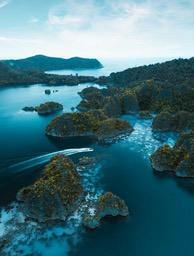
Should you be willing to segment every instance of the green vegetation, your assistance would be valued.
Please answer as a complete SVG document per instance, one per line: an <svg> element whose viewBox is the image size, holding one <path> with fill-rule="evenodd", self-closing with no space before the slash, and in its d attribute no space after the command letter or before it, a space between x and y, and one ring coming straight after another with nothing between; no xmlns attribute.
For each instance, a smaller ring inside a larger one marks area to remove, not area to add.
<svg viewBox="0 0 194 256"><path fill-rule="evenodd" d="M44 103L39 105L40 106L35 107L35 110L39 113L37 114L44 115L53 113L63 110L63 105L60 104L56 102L48 102Z"/></svg>
<svg viewBox="0 0 194 256"><path fill-rule="evenodd" d="M180 136L175 145L172 149L167 145L165 145L160 148L151 156L151 160L153 168L157 171L171 171L175 172L176 175L182 177L194 177L194 132L192 131L193 132L183 134Z"/></svg>
<svg viewBox="0 0 194 256"><path fill-rule="evenodd" d="M126 205L124 201L117 196L110 192L108 192L100 196L94 205L94 208L95 210L93 214L87 213L86 214L84 217L83 222L86 227L93 229L99 226L100 224L101 219L107 216L125 216L125 217L129 214L127 205Z"/></svg>
<svg viewBox="0 0 194 256"><path fill-rule="evenodd" d="M58 58L45 56L43 55L37 55L25 59L13 60L4 60L3 63L10 66L16 68L14 69L26 70L47 71L52 70L73 69L92 69L101 68L103 67L101 63L96 59L91 59L76 57L68 59Z"/></svg>
<svg viewBox="0 0 194 256"><path fill-rule="evenodd" d="M39 220L44 221L48 219L57 219L64 218L72 211L76 209L77 205L81 198L83 193L83 189L80 180L79 176L72 161L68 158L63 155L59 155L51 159L50 163L46 166L43 172L43 176L37 180L34 184L19 191L17 196L18 200L23 202L25 206L25 210L28 216Z"/></svg>
<svg viewBox="0 0 194 256"><path fill-rule="evenodd" d="M191 113L187 111L179 111L175 113L173 113L166 111L162 111L154 118L152 126L153 130L158 131L174 131L178 132L187 130L193 130L194 126L194 113Z"/></svg>
<svg viewBox="0 0 194 256"><path fill-rule="evenodd" d="M81 113L70 113L64 114L56 118L50 123L46 129L46 134L52 136L57 137L86 136L90 136L95 138L100 141L105 140L108 138L113 138L123 133L129 133L133 130L131 126L128 122L118 119L113 118L109 118L105 115L103 111L99 110L94 110L96 111L92 111Z"/></svg>
<svg viewBox="0 0 194 256"><path fill-rule="evenodd" d="M194 58L189 59L181 59L169 61L164 63L138 67L130 68L126 70L121 72L113 73L108 77L104 77L99 79L98 83L107 84L116 87L121 88L125 88L129 89L134 90L137 97L138 102L140 110L154 111L159 112L165 110L171 111L175 112L183 110L191 112L194 112L194 68Z"/></svg>
<svg viewBox="0 0 194 256"><path fill-rule="evenodd" d="M133 68L130 68L124 71L111 74L109 80L110 78L111 83L117 86L126 87L130 85L134 82L148 80L153 80L167 83L171 83L174 85L193 85L194 83L194 71L193 73L194 58L189 58L191 59L178 59L170 61L165 62L160 64L154 64L146 66L142 66Z"/></svg>
<svg viewBox="0 0 194 256"><path fill-rule="evenodd" d="M46 74L46 73L39 71L28 70L26 71L19 69L14 68L7 65L0 61L0 86L3 85L28 85L42 83L42 84L55 85L77 85L81 83L91 82L95 82L96 78L91 76L82 76L62 75Z"/></svg>

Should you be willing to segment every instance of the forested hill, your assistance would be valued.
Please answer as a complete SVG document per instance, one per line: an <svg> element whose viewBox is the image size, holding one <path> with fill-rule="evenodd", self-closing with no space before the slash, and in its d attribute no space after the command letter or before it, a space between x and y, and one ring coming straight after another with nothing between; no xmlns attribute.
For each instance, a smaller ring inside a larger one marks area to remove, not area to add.
<svg viewBox="0 0 194 256"><path fill-rule="evenodd" d="M135 82L148 80L152 79L156 81L167 82L178 85L181 84L189 85L193 85L194 87L194 56L193 58L187 59L179 59L151 65L138 67L130 68L124 71L115 73L111 73L111 74L108 78L104 78L104 80L114 85L123 87L128 86L132 83Z"/></svg>
<svg viewBox="0 0 194 256"><path fill-rule="evenodd" d="M65 75L61 75L47 74L43 72L33 71L25 71L11 67L1 62L0 63L0 86L4 85L8 86L9 85L26 85L42 83L43 84L57 85L61 84L68 85L76 85L80 83L90 82L94 82L97 78L90 76L79 76Z"/></svg>
<svg viewBox="0 0 194 256"><path fill-rule="evenodd" d="M26 70L47 71L52 70L73 69L92 69L101 68L103 67L101 63L96 59L91 59L76 57L71 58L67 59L51 57L46 56L42 55L38 55L27 58L15 60L2 60L2 62L6 64L15 69Z"/></svg>

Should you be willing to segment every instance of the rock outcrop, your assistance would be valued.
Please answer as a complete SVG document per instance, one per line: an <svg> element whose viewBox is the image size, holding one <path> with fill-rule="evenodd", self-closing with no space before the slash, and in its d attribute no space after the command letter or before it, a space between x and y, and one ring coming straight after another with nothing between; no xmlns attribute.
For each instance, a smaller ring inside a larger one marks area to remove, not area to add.
<svg viewBox="0 0 194 256"><path fill-rule="evenodd" d="M174 114L166 111L163 111L156 116L153 121L152 127L154 131L173 131L177 132L190 130L194 129L194 114L186 111L180 111Z"/></svg>
<svg viewBox="0 0 194 256"><path fill-rule="evenodd" d="M85 157L81 157L79 160L79 166L83 166L86 167L91 166L96 163L96 161L95 157L91 157L83 156Z"/></svg>
<svg viewBox="0 0 194 256"><path fill-rule="evenodd" d="M153 169L160 172L169 171L173 172L177 175L175 176L184 177L194 177L194 133L193 131L189 133L182 134L177 141L174 147L172 148L167 145L165 145L159 148L151 157L151 161Z"/></svg>
<svg viewBox="0 0 194 256"><path fill-rule="evenodd" d="M45 92L45 94L50 95L51 94L51 90L50 89L46 89Z"/></svg>
<svg viewBox="0 0 194 256"><path fill-rule="evenodd" d="M129 213L128 208L124 201L117 196L111 193L112 192L108 192L100 196L94 205L89 209L88 210L83 219L83 223L85 227L92 229L93 229L97 228L100 224L101 219L107 216L120 216L127 217Z"/></svg>
<svg viewBox="0 0 194 256"><path fill-rule="evenodd" d="M129 134L134 130L129 123L123 120L113 118L109 118L101 111L90 111L92 112L78 113L66 113L62 115L57 117L48 125L46 129L46 133L48 136L64 138L62 137L91 137L100 142L110 142L112 139L113 141L120 136L125 134Z"/></svg>
<svg viewBox="0 0 194 256"><path fill-rule="evenodd" d="M103 109L105 113L108 117L119 117L122 113L121 105L120 100L117 96L108 96L110 97L106 97L106 103L104 105Z"/></svg>
<svg viewBox="0 0 194 256"><path fill-rule="evenodd" d="M40 222L43 222L51 220L65 220L70 213L74 212L78 208L82 201L83 197L83 188L81 184L80 178L72 161L67 157L63 155L59 155L52 158L50 162L45 168L43 172L43 176L39 179L32 185L24 188L18 192L17 197L18 201L22 202L22 208L26 216L34 219Z"/></svg>
<svg viewBox="0 0 194 256"><path fill-rule="evenodd" d="M139 109L137 98L135 93L129 89L112 88L110 87L105 89L100 89L93 87L88 87L83 90L80 94L81 98L82 96L82 100L80 103L77 107L78 110L84 112L96 109L102 109L107 116L110 117L118 117L123 114L136 113Z"/></svg>
<svg viewBox="0 0 194 256"><path fill-rule="evenodd" d="M35 109L39 115L46 115L58 112L63 110L63 105L56 102L47 102L45 103L38 105L40 106L35 107Z"/></svg>
<svg viewBox="0 0 194 256"><path fill-rule="evenodd" d="M153 117L149 111L140 111L139 114L139 118L144 119L152 119Z"/></svg>
<svg viewBox="0 0 194 256"><path fill-rule="evenodd" d="M29 107L27 106L22 109L22 110L26 112L31 112L35 111L35 108L31 106Z"/></svg>
<svg viewBox="0 0 194 256"><path fill-rule="evenodd" d="M135 113L139 111L139 104L135 93L129 90L125 90L122 94L120 98L121 102L122 113L124 114Z"/></svg>

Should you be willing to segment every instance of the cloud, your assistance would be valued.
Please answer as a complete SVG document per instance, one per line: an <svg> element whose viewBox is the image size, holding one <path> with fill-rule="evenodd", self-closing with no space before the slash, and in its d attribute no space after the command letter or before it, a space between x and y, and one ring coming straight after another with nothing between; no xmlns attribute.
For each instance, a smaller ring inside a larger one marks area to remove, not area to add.
<svg viewBox="0 0 194 256"><path fill-rule="evenodd" d="M45 41L39 37L38 38L28 37L24 36L16 37L4 36L0 36L0 48L1 50L0 55L0 59L18 58L25 57L42 53L45 49Z"/></svg>
<svg viewBox="0 0 194 256"><path fill-rule="evenodd" d="M48 23L51 30L55 31L58 41L64 44L63 48L67 52L75 55L81 53L92 56L92 55L115 56L122 57L126 56L139 57L174 56L186 55L193 50L192 37L194 33L194 0L157 0L87 0L83 1L79 0L64 0L62 4L55 7L50 10L48 16Z"/></svg>
<svg viewBox="0 0 194 256"><path fill-rule="evenodd" d="M23 27L17 28L12 31L5 31L3 35L9 35L6 39L2 37L0 39L2 45L3 40L8 42L9 46L13 45L13 55L19 48L20 43L24 46L25 52L37 52L52 55L68 57L73 56L96 57L100 58L111 57L129 57L133 58L156 57L183 57L192 56L194 51L193 39L194 29L194 0L108 0L61 0L61 4L51 7L47 14L48 16L46 23L43 22L43 16L38 16L37 12L35 16L27 16L31 18L27 24L22 25ZM37 24L41 26L32 26L31 23ZM31 39L35 38L35 45ZM21 54L24 50L21 48ZM0 3L5 2L0 0ZM1 46L1 52L3 51Z"/></svg>
<svg viewBox="0 0 194 256"><path fill-rule="evenodd" d="M0 42L9 43L16 43L21 44L19 43L26 44L38 44L43 42L39 39L28 38L14 37L8 37L0 36Z"/></svg>
<svg viewBox="0 0 194 256"><path fill-rule="evenodd" d="M7 5L10 1L11 0L0 0L0 8L1 8Z"/></svg>
<svg viewBox="0 0 194 256"><path fill-rule="evenodd" d="M128 2L121 0L103 1L103 3L99 4L99 1L90 0L82 1L66 0L60 5L50 10L48 17L49 24L54 25L63 25L63 27L73 29L71 28L78 29L90 29L98 27L98 25L102 26L103 24L111 26L111 23L115 24L117 22L121 23L122 26L121 20L127 22L128 24L143 18L145 16L149 15L149 8L143 4L138 4L133 1Z"/></svg>

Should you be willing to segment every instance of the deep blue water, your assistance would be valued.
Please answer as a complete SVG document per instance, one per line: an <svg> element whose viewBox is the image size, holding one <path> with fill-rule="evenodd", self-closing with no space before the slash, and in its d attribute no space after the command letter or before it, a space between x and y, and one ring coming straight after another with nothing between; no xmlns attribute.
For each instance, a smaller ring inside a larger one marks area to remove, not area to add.
<svg viewBox="0 0 194 256"><path fill-rule="evenodd" d="M112 145L106 146L95 145L91 141L83 139L56 141L51 140L44 135L44 128L55 115L43 117L33 113L26 113L21 110L23 106L35 105L48 100L54 100L64 104L64 111L69 111L80 102L80 96L76 93L89 84L72 87L62 86L50 88L59 91L50 95L44 95L44 90L49 87L41 85L35 85L27 87L12 87L0 89L0 162L1 166L0 175L0 238L8 232L10 244L6 255L11 256L19 255L52 256L63 256L67 255L76 256L160 256L170 256L174 255L181 256L193 256L194 248L194 181L189 179L178 179L169 174L160 175L153 172L149 159L150 154L163 143L174 144L174 134L155 136L151 130L151 120L141 120L132 116L124 116L134 127L134 132L128 137L123 140ZM58 151L73 148L92 148L93 152L80 153L71 156L75 161L82 155L93 155L98 159L98 164L86 173L82 172L82 178L87 189L93 191L90 195L91 197L103 191L111 191L125 200L130 210L130 216L126 218L106 219L99 228L94 231L86 231L80 225L79 212L75 213L66 223L57 223L53 225L47 225L43 227L31 221L24 222L22 215L16 204L6 208L10 203L15 201L15 194L19 188L31 183L38 177L41 166L36 165L29 169L19 171L19 168L5 168L11 165L39 156Z"/></svg>

